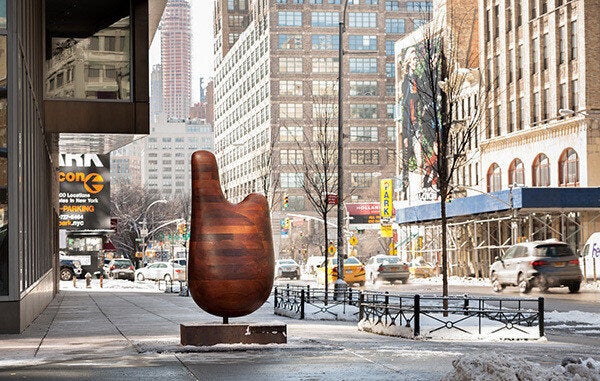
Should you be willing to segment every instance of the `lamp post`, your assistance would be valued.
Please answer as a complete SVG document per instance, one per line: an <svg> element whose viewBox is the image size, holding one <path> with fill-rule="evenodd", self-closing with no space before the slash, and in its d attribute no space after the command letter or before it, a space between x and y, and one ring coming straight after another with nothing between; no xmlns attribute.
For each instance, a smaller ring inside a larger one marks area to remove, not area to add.
<svg viewBox="0 0 600 381"><path fill-rule="evenodd" d="M139 235L142 240L142 263L144 258L146 249L146 242L145 240L148 235L147 224L147 214L150 208L154 205L160 203L167 203L168 201L164 199L160 199L153 202L148 205L143 214L142 228L140 229L139 234Z"/></svg>
<svg viewBox="0 0 600 381"><path fill-rule="evenodd" d="M342 84L343 64L343 33L345 29L345 17L348 4L348 0L344 0L343 8L339 19L338 58L338 150L338 162L337 166L338 178L338 198L337 221L337 243L338 265L338 276L334 286L334 296L347 289L347 284L344 280L344 265L343 240L344 236L343 215L343 134L343 88Z"/></svg>

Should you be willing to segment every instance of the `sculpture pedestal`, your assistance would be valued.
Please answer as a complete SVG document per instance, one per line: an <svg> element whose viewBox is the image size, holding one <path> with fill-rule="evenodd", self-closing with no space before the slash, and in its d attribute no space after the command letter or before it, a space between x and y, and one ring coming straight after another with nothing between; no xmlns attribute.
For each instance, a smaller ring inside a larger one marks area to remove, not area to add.
<svg viewBox="0 0 600 381"><path fill-rule="evenodd" d="M283 344L287 343L287 326L283 324L279 325L245 324L181 324L180 329L181 345L206 346L210 346L218 344Z"/></svg>

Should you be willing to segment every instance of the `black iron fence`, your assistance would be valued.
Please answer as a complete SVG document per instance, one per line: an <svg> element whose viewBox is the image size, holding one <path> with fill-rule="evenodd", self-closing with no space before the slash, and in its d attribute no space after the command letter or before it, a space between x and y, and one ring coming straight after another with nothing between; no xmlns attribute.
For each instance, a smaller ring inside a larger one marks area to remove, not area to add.
<svg viewBox="0 0 600 381"><path fill-rule="evenodd" d="M289 285L285 287L276 287L274 291L274 310L275 314L301 319L312 318L332 318L339 319L341 314L347 318L355 317L361 329L377 333L414 337L432 337L449 332L468 337L483 336L504 338L511 335L532 338L544 336L544 298L504 298L494 297L452 296L447 297L393 294L385 292L364 291L349 289L339 293L330 292L326 295L324 289Z"/></svg>

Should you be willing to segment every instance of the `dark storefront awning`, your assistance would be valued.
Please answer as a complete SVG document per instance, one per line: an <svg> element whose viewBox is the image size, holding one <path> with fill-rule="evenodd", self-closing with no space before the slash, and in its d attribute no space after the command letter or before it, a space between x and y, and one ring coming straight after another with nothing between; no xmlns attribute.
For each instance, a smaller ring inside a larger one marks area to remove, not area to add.
<svg viewBox="0 0 600 381"><path fill-rule="evenodd" d="M560 211L569 210L576 211L600 209L600 188L596 187L576 188L566 188L562 187L554 188L518 188L454 199L446 204L448 217L457 217L504 211L514 209L534 211ZM441 218L440 206L438 202L396 209L396 223L401 224L414 223L438 220Z"/></svg>

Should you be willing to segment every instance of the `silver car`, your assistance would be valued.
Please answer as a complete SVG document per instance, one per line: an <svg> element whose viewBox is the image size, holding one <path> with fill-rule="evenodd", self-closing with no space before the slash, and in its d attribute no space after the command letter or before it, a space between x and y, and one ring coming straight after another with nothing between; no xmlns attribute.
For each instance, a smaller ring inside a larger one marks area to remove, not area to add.
<svg viewBox="0 0 600 381"><path fill-rule="evenodd" d="M367 280L374 284L379 280L389 281L391 285L397 281L404 283L408 281L410 273L408 263L402 262L400 258L396 256L384 255L377 255L370 258L365 265L366 276Z"/></svg>
<svg viewBox="0 0 600 381"><path fill-rule="evenodd" d="M517 285L521 293L527 293L531 291L532 287L536 286L543 292L552 287L567 286L572 294L579 291L582 279L582 275L579 264L579 259L567 244L553 240L521 243L510 247L502 257L497 257L495 262L490 266L490 276L493 290L498 293L508 285Z"/></svg>
<svg viewBox="0 0 600 381"><path fill-rule="evenodd" d="M280 278L285 277L291 279L300 279L300 267L297 262L292 259L278 259L275 263L275 278Z"/></svg>

